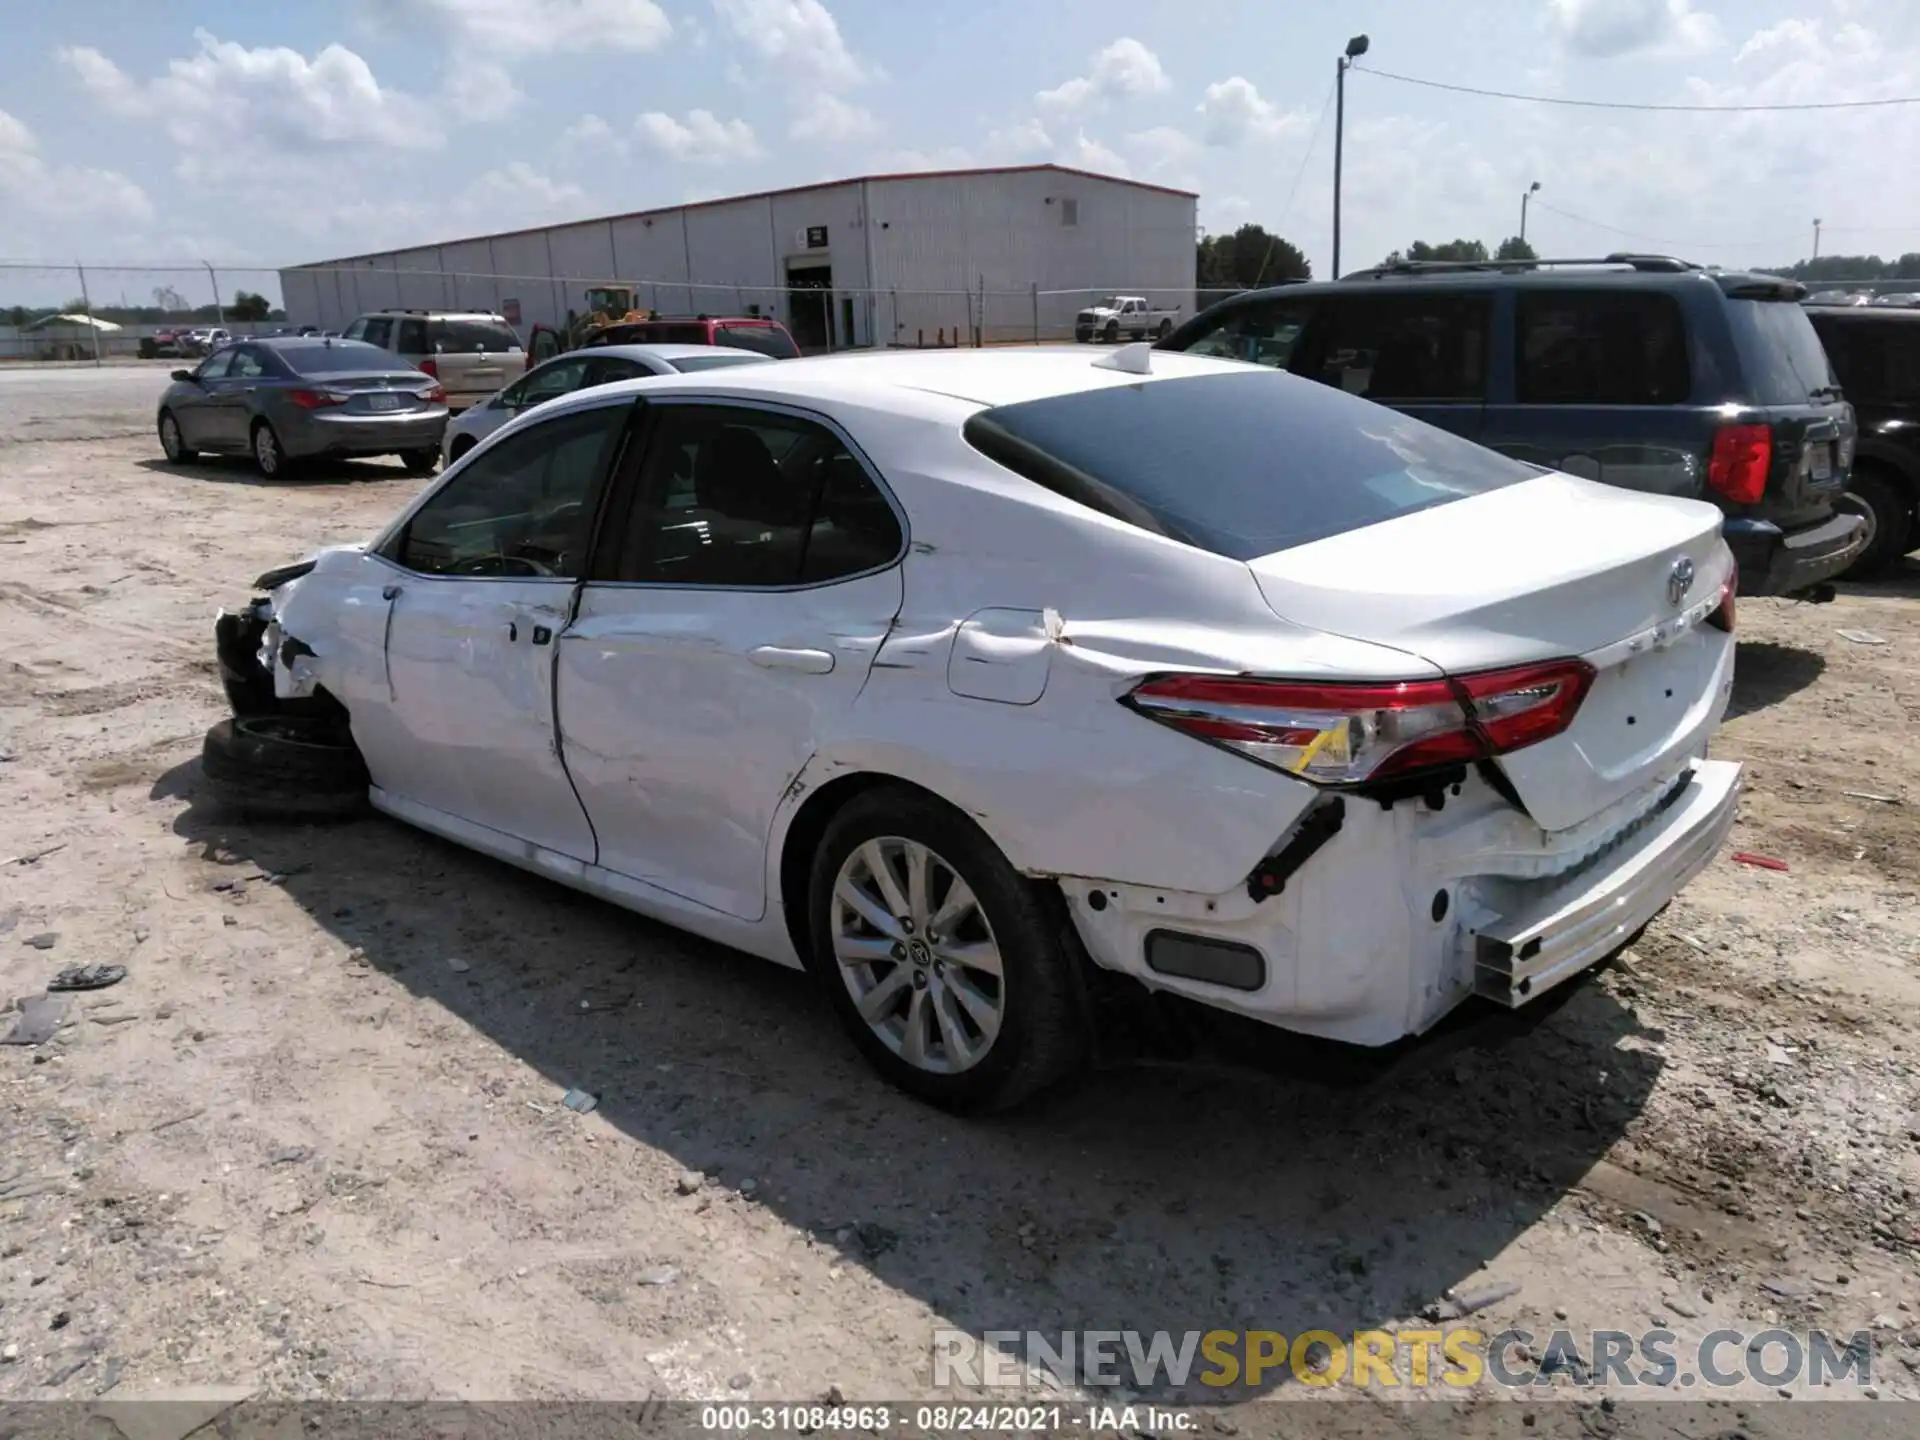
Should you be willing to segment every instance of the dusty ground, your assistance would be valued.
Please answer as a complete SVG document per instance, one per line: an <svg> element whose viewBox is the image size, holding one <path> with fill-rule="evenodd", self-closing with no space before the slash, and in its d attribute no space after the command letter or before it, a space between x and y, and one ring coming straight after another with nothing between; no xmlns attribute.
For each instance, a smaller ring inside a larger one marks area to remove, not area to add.
<svg viewBox="0 0 1920 1440"><path fill-rule="evenodd" d="M0 373L0 857L45 855L0 867L0 1005L36 993L63 963L121 961L130 979L78 1003L51 1044L0 1055L0 1400L237 1384L269 1396L436 1397L902 1397L930 1395L934 1328L1336 1329L1406 1323L1451 1288L1514 1280L1522 1288L1473 1317L1489 1331L1669 1327L1691 1340L1718 1326L1874 1329L1877 1394L1920 1396L1920 1026L1920 750L1920 570L1825 608L1745 603L1736 709L1718 751L1750 762L1750 786L1733 847L1785 860L1785 873L1719 860L1628 956L1530 1034L1397 1088L1130 1067L1017 1120L963 1124L897 1097L861 1067L802 978L686 938L380 819L332 829L243 827L196 803L198 737L224 710L211 665L210 620L263 567L368 531L419 483L372 463L268 487L237 465L166 468L148 429L158 373ZM575 1084L601 1096L591 1116L559 1106Z"/></svg>

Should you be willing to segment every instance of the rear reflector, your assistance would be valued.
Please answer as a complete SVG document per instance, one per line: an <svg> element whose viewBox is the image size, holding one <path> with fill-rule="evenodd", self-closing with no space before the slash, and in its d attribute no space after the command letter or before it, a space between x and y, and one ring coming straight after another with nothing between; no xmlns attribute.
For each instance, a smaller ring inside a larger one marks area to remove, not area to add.
<svg viewBox="0 0 1920 1440"><path fill-rule="evenodd" d="M1271 767L1323 785L1355 784L1507 753L1558 735L1569 727L1593 680L1593 668L1581 659L1569 658L1436 680L1349 684L1191 674L1160 676L1141 683L1121 701L1157 722Z"/></svg>
<svg viewBox="0 0 1920 1440"><path fill-rule="evenodd" d="M1266 982L1265 959L1257 949L1244 944L1157 928L1146 935L1144 950L1147 967L1157 973L1247 992L1260 990Z"/></svg>
<svg viewBox="0 0 1920 1440"><path fill-rule="evenodd" d="M1709 462L1708 483L1711 490L1730 502L1743 505L1757 504L1763 497L1771 464L1771 429L1765 423L1721 426L1715 433Z"/></svg>

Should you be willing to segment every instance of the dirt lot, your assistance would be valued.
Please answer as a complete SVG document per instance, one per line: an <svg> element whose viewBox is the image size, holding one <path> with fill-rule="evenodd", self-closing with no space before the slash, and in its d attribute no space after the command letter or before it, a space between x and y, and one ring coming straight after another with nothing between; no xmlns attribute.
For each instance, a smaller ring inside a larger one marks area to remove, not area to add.
<svg viewBox="0 0 1920 1440"><path fill-rule="evenodd" d="M53 1042L0 1055L0 1400L237 1384L269 1396L430 1397L910 1397L931 1395L934 1329L1357 1329L1410 1322L1451 1288L1519 1282L1473 1318L1488 1331L1670 1327L1689 1343L1717 1327L1873 1329L1877 1394L1920 1396L1920 846L1920 570L1824 607L1745 603L1735 710L1718 750L1749 762L1749 790L1732 849L1779 858L1785 872L1719 860L1628 955L1529 1034L1396 1086L1131 1066L1011 1121L963 1124L897 1097L862 1068L803 978L703 944L380 819L338 829L245 827L196 802L198 740L224 708L211 663L211 619L262 568L370 530L420 483L373 463L266 486L237 464L166 468L149 431L155 372L0 373L0 861L0 902L0 1005L31 994L68 962L124 962L127 982L76 1002ZM576 1084L601 1097L585 1117L559 1105Z"/></svg>

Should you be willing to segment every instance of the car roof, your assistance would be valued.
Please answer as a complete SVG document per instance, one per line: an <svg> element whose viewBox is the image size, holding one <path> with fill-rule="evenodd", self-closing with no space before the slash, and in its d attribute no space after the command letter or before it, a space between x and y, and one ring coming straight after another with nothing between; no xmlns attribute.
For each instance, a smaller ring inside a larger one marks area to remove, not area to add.
<svg viewBox="0 0 1920 1440"><path fill-rule="evenodd" d="M676 343L655 344L623 344L595 345L564 352L541 364L550 364L557 360L585 355L595 357L610 356L640 360L657 360L668 363L683 359L728 355L745 357L757 360L769 360L773 358L759 352L731 346L699 345Z"/></svg>
<svg viewBox="0 0 1920 1440"><path fill-rule="evenodd" d="M1219 374L1245 374L1251 368L1241 362L1151 349L1145 345L1114 350L1065 345L1052 347L843 353L616 382L555 399L540 407L542 412L591 405L619 395L659 396L682 391L709 396L796 402L828 402L958 423L978 410L1105 388ZM1146 353L1149 369L1145 375L1097 363L1127 354L1128 349Z"/></svg>
<svg viewBox="0 0 1920 1440"><path fill-rule="evenodd" d="M375 349L382 348L365 341L348 339L337 335L287 333L246 337L243 342L275 348L285 345L296 345L304 348L332 343Z"/></svg>
<svg viewBox="0 0 1920 1440"><path fill-rule="evenodd" d="M1871 317L1875 323L1896 318L1911 323L1920 319L1920 307L1889 305L1868 305L1829 303L1818 303L1804 306L1809 312L1825 317L1845 317L1850 319Z"/></svg>
<svg viewBox="0 0 1920 1440"><path fill-rule="evenodd" d="M1301 294L1403 293L1410 290L1489 290L1506 287L1533 289L1565 289L1688 290L1707 282L1724 293L1745 285L1804 288L1804 282L1761 272L1713 269L1676 263L1635 267L1625 261L1596 260L1586 261L1432 264L1430 268L1418 263L1408 268L1379 267L1353 272L1334 280L1296 282L1241 292L1216 302L1224 307L1245 301Z"/></svg>
<svg viewBox="0 0 1920 1440"><path fill-rule="evenodd" d="M394 308L384 308L363 312L361 318L376 316L415 317L429 319L479 320L505 322L503 316L495 312L447 310L429 310Z"/></svg>

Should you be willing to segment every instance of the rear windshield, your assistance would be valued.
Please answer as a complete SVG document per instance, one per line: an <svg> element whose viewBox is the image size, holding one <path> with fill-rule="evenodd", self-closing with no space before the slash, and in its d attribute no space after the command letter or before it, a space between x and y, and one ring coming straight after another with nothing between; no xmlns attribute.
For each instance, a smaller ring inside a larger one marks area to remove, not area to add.
<svg viewBox="0 0 1920 1440"><path fill-rule="evenodd" d="M660 322L648 322L634 326L630 333L625 332L625 343L687 344L704 345L712 343L707 326L699 322L680 323Z"/></svg>
<svg viewBox="0 0 1920 1440"><path fill-rule="evenodd" d="M720 345L752 350L775 359L798 358L800 352L784 330L770 325L754 326L729 326L724 324L718 327L715 343Z"/></svg>
<svg viewBox="0 0 1920 1440"><path fill-rule="evenodd" d="M288 345L277 347L276 352L296 374L305 375L370 371L391 372L410 370L412 366L381 347L358 341L337 340L329 344Z"/></svg>
<svg viewBox="0 0 1920 1440"><path fill-rule="evenodd" d="M1244 561L1534 478L1543 472L1405 415L1303 379L1263 369L1117 386L988 409L967 420L964 435L975 448L1029 480L1111 515L1228 558Z"/></svg>
<svg viewBox="0 0 1920 1440"><path fill-rule="evenodd" d="M480 320L448 320L431 321L430 341L441 353L470 353L518 351L522 344L515 332L503 322Z"/></svg>
<svg viewBox="0 0 1920 1440"><path fill-rule="evenodd" d="M675 369L684 372L693 372L735 366L743 364L765 363L770 357L714 353L709 355L676 357L667 362Z"/></svg>
<svg viewBox="0 0 1920 1440"><path fill-rule="evenodd" d="M1809 317L1798 302L1790 300L1728 300L1729 321L1756 404L1771 406L1800 405L1829 398L1829 388L1836 384L1824 349Z"/></svg>

